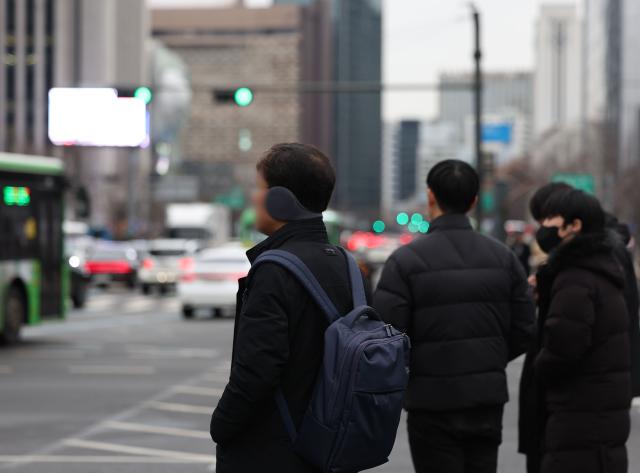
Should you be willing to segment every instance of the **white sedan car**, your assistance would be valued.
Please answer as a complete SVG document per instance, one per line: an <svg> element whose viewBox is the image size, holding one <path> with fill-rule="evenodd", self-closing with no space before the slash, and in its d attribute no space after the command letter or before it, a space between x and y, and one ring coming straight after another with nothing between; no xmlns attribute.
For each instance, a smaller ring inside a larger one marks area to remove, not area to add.
<svg viewBox="0 0 640 473"><path fill-rule="evenodd" d="M227 245L220 247L203 250L197 254L192 267L184 272L177 285L177 294L182 306L182 311L184 318L192 318L195 314L196 310L209 309L214 317L221 317L226 310L235 309L238 286L238 279L246 276L250 268L244 249L241 245Z"/></svg>

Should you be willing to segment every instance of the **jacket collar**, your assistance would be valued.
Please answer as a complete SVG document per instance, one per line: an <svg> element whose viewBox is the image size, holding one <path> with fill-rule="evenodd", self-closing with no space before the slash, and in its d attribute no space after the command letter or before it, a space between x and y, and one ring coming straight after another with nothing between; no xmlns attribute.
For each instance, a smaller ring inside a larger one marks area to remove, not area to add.
<svg viewBox="0 0 640 473"><path fill-rule="evenodd" d="M619 264L613 256L615 241L610 233L606 232L588 234L579 234L566 243L559 246L549 254L548 262L543 267L552 278L565 268L572 267L579 267L602 275L618 286L624 286L624 279Z"/></svg>
<svg viewBox="0 0 640 473"><path fill-rule="evenodd" d="M443 215L437 218L431 222L430 231L431 232L435 230L449 230L454 229L473 230L469 218L464 214L452 213Z"/></svg>
<svg viewBox="0 0 640 473"><path fill-rule="evenodd" d="M279 248L288 242L306 242L329 243L326 228L321 217L289 222L273 234L247 251L247 257L252 264L260 255L266 251Z"/></svg>

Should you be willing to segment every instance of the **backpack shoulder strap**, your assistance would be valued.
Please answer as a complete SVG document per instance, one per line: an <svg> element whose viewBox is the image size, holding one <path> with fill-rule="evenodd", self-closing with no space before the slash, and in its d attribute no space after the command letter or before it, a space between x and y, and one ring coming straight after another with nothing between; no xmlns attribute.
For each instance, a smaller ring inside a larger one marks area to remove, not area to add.
<svg viewBox="0 0 640 473"><path fill-rule="evenodd" d="M330 324L339 319L340 314L335 306L308 267L295 255L289 252L282 250L269 250L260 255L254 262L251 269L250 274L254 272L257 267L262 264L268 262L276 263L290 271L306 289L328 318Z"/></svg>
<svg viewBox="0 0 640 473"><path fill-rule="evenodd" d="M339 249L345 257L347 261L349 269L350 282L352 293L353 306L354 308L368 305L366 297L362 273L358 265L353 256L341 247L338 247Z"/></svg>

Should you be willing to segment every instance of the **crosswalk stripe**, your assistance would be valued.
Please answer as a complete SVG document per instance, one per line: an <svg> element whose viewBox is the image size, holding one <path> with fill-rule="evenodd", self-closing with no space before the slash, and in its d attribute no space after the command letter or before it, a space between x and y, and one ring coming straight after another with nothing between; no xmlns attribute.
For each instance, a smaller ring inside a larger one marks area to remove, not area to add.
<svg viewBox="0 0 640 473"><path fill-rule="evenodd" d="M113 421L104 423L104 428L133 432L168 435L182 437L202 439L210 440L210 433L205 431L158 426L136 423Z"/></svg>
<svg viewBox="0 0 640 473"><path fill-rule="evenodd" d="M178 307L179 303L176 298L165 298L161 299L151 298L144 296L130 296L118 294L104 294L106 295L90 296L86 307L77 311L80 316L85 315L95 316L101 313L117 310L120 313L128 313L144 311L148 311L157 308L161 310L170 310Z"/></svg>
<svg viewBox="0 0 640 473"><path fill-rule="evenodd" d="M212 388L203 387L197 386L191 386L179 385L173 387L172 390L176 393L188 394L205 396L209 396L218 397L222 396L224 389Z"/></svg>
<svg viewBox="0 0 640 473"><path fill-rule="evenodd" d="M202 463L206 464L215 463L215 459L206 459L198 460L182 458L153 457L149 456L119 456L111 455L103 456L61 455L0 455L0 464L7 463L13 464L32 463L68 463L72 464L81 463L118 464L183 464Z"/></svg>
<svg viewBox="0 0 640 473"><path fill-rule="evenodd" d="M208 359L215 358L219 354L217 350L208 349L186 348L168 348L152 346L131 346L127 348L127 350L132 358L145 359L160 359L201 358Z"/></svg>
<svg viewBox="0 0 640 473"><path fill-rule="evenodd" d="M153 401L146 404L150 407L154 409L167 411L174 412L189 413L198 414L205 414L210 415L213 411L213 407L206 406L202 406L186 404L163 402L157 401Z"/></svg>
<svg viewBox="0 0 640 473"><path fill-rule="evenodd" d="M120 453L177 459L185 459L206 462L214 462L215 456L191 453L187 452L142 447L138 447L111 443L78 439L68 439L63 443L69 447L82 448L94 450L99 450Z"/></svg>

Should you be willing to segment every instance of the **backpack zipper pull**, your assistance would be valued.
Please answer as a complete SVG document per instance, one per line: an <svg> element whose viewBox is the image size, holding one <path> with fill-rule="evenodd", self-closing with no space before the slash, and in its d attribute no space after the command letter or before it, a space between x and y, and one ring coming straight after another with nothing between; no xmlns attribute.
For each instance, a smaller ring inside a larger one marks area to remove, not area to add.
<svg viewBox="0 0 640 473"><path fill-rule="evenodd" d="M393 336L392 327L390 324L386 324L385 327L385 328L387 335L389 338Z"/></svg>

